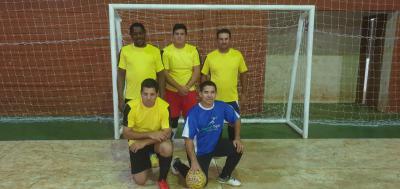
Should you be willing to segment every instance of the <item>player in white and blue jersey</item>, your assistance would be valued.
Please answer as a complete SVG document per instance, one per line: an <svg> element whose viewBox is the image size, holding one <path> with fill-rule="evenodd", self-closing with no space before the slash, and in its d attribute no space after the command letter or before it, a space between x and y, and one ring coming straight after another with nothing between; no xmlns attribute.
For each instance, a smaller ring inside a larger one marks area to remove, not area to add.
<svg viewBox="0 0 400 189"><path fill-rule="evenodd" d="M217 91L216 85L211 81L206 81L200 84L200 92L199 94L201 101L190 110L185 121L184 129L182 135L185 139L186 152L189 159L190 168L181 162L179 158L175 158L172 165L172 170L175 174L179 173L183 176L187 175L189 169L196 171L201 169L205 174L207 179L209 165L212 157L220 157L227 156L226 162L217 180L218 182L236 186L241 185L240 181L232 177L231 174L239 162L243 152L243 145L240 139L240 116L231 106L221 101L215 101ZM224 125L224 120L234 126L235 136L233 141L221 137L222 129Z"/></svg>

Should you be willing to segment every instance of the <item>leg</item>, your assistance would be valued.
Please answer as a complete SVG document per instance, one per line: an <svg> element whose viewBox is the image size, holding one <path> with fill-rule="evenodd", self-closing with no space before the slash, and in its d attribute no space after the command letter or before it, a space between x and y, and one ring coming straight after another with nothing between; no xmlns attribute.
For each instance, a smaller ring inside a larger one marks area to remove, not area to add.
<svg viewBox="0 0 400 189"><path fill-rule="evenodd" d="M145 185L147 180L148 180L149 175L149 171L151 170L148 169L143 171L132 175L132 177L134 181L137 185Z"/></svg>
<svg viewBox="0 0 400 189"><path fill-rule="evenodd" d="M173 149L172 144L170 140L168 140L163 142L155 144L154 147L155 152L156 152L159 159L160 170L159 179L160 180L166 180L167 176L170 166L172 158Z"/></svg>
<svg viewBox="0 0 400 189"><path fill-rule="evenodd" d="M207 181L206 182L206 186L208 182L208 172L210 163L212 158L212 154L211 153L209 154L204 155L200 156L197 156L197 159L202 170L206 177Z"/></svg>
<svg viewBox="0 0 400 189"><path fill-rule="evenodd" d="M202 170L205 175L206 175L207 181L208 183L208 171L210 163L212 158L212 154L205 154L207 155L197 156L197 159ZM176 161L174 165L173 165L176 170L185 178L190 168L184 164L179 160L180 161ZM192 163L188 157L189 163L190 164Z"/></svg>
<svg viewBox="0 0 400 189"><path fill-rule="evenodd" d="M181 176L186 177L187 174L190 168L186 165L181 162L180 160L176 160L174 164L173 165L174 168L178 171ZM178 159L180 158L175 158Z"/></svg>
<svg viewBox="0 0 400 189"><path fill-rule="evenodd" d="M144 185L146 182L149 176L149 171L151 167L150 159L149 158L148 153L154 149L153 145L149 145L140 150L135 153L129 150L131 166L131 169L132 177L136 184L140 185Z"/></svg>
<svg viewBox="0 0 400 189"><path fill-rule="evenodd" d="M227 156L226 162L220 175L220 178L225 178L230 177L233 171L241 159L242 153L238 153L231 140L223 139L221 138L218 143L214 151L214 156L220 157L223 156Z"/></svg>
<svg viewBox="0 0 400 189"><path fill-rule="evenodd" d="M165 96L166 100L169 104L170 120L170 125L172 129L172 134L171 138L172 140L176 137L175 136L177 130L179 117L182 109L182 102L181 98L177 92L169 91L171 90L166 90Z"/></svg>

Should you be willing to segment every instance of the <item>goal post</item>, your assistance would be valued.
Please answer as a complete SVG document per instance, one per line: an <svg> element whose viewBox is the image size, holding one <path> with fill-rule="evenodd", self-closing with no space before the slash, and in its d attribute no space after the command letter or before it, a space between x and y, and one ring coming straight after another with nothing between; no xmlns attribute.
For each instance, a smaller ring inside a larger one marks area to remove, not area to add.
<svg viewBox="0 0 400 189"><path fill-rule="evenodd" d="M300 16L296 17L289 14L288 18L296 21L295 39L294 44L289 44L295 47L293 52L286 52L292 50L291 48L281 49L280 53L285 53L292 54L291 78L288 84L289 85L286 97L287 100L283 115L277 116L253 116L249 116L242 118L242 122L247 123L285 123L291 127L304 138L308 137L309 112L310 96L313 47L315 7L312 5L236 5L178 4L109 4L109 27L112 74L113 98L114 132L114 139L120 138L120 119L118 107L117 80L118 54L123 44L123 35L121 23L124 19L119 13L123 11L152 10L169 11L265 11L298 11ZM298 65L301 64L302 68L301 78L298 74L299 70ZM253 30L258 27L247 26ZM247 65L253 62L246 60ZM260 84L265 82L258 79ZM277 26L276 28L283 28L283 26ZM261 109L265 106L261 103ZM300 100L301 105L296 101ZM257 71L257 67L252 71ZM300 58L300 52L303 57ZM301 90L295 89L301 87ZM285 19L286 15L281 18ZM253 106L250 103L249 107ZM203 38L209 37L208 35Z"/></svg>

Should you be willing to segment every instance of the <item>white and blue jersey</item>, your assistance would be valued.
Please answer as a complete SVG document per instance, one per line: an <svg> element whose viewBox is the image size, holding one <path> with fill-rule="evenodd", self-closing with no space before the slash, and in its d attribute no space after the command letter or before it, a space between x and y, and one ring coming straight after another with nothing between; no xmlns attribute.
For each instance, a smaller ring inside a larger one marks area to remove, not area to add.
<svg viewBox="0 0 400 189"><path fill-rule="evenodd" d="M206 154L213 152L218 141L221 135L222 129L224 124L224 120L230 123L235 123L240 117L238 113L229 105L221 101L215 101L211 108L205 108L199 103L192 108L189 112L185 121L184 127L182 135L184 137L193 140L195 151L198 156Z"/></svg>

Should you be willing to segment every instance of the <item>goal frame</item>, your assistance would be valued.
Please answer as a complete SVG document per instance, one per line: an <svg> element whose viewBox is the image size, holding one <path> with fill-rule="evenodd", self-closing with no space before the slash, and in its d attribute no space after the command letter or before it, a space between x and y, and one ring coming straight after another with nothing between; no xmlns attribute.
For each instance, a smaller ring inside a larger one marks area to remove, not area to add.
<svg viewBox="0 0 400 189"><path fill-rule="evenodd" d="M307 20L302 16L300 16L296 41L296 49L294 53L294 58L292 68L291 80L288 101L288 106L286 110L286 117L283 119L242 119L242 123L286 123L304 138L308 138L309 120L310 93L311 89L311 73L312 67L313 45L315 10L315 5L245 5L191 4L109 4L109 21L110 43L111 56L112 76L113 104L114 139L119 139L121 134L120 122L118 105L117 76L118 54L122 46L121 18L118 14L117 10L202 10L253 10L266 11L277 10L288 11L292 10L297 11L303 11L308 13ZM305 82L303 120L302 128L291 121L291 113L293 101L293 96L296 79L296 70L298 62L299 51L300 47L301 35L304 30L304 22L307 21L307 32L306 67L306 73Z"/></svg>

